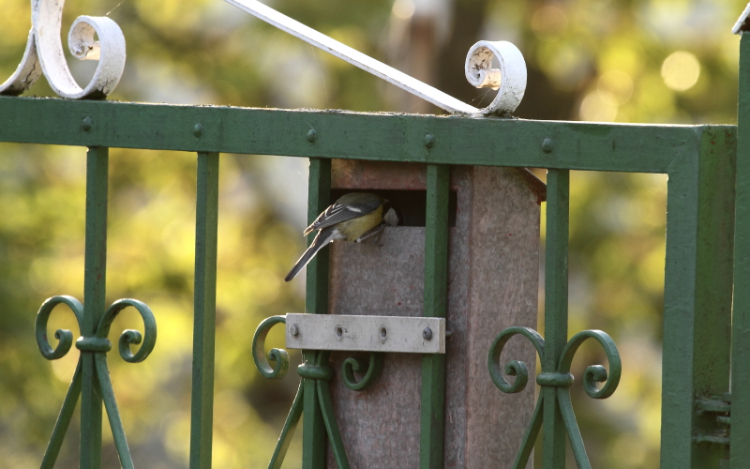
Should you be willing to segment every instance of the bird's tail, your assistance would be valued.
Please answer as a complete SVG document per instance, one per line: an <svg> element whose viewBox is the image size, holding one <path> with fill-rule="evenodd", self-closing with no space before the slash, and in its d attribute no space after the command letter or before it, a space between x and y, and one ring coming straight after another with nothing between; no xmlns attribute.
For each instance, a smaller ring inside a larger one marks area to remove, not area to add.
<svg viewBox="0 0 750 469"><path fill-rule="evenodd" d="M335 239L336 232L333 230L322 230L317 234L312 243L297 261L285 278L285 282L289 282L298 275L298 274L322 248Z"/></svg>

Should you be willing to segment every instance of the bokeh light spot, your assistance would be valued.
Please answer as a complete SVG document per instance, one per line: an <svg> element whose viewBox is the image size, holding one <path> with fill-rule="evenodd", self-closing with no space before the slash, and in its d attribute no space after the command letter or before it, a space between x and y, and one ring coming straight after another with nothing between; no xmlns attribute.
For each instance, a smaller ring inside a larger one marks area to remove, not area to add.
<svg viewBox="0 0 750 469"><path fill-rule="evenodd" d="M677 51L668 56L664 61L661 68L661 75L667 87L676 91L686 91L695 85L700 75L700 64L696 56L691 53L684 51Z"/></svg>
<svg viewBox="0 0 750 469"><path fill-rule="evenodd" d="M403 20L407 20L411 18L415 11L415 4L410 0L396 0L393 5L392 9L392 13L395 17Z"/></svg>
<svg viewBox="0 0 750 469"><path fill-rule="evenodd" d="M595 90L586 95L581 103L580 110L580 115L581 119L586 121L607 122L612 122L617 115L618 109L618 105L616 97L612 93L605 91Z"/></svg>
<svg viewBox="0 0 750 469"><path fill-rule="evenodd" d="M556 6L549 5L536 10L532 18L531 26L536 35L540 38L548 38L552 36L560 36L566 33L568 23L567 16L563 10Z"/></svg>
<svg viewBox="0 0 750 469"><path fill-rule="evenodd" d="M601 93L608 93L616 100L619 105L623 104L631 98L633 90L633 81L629 75L619 70L612 70L602 74L598 81L597 90Z"/></svg>

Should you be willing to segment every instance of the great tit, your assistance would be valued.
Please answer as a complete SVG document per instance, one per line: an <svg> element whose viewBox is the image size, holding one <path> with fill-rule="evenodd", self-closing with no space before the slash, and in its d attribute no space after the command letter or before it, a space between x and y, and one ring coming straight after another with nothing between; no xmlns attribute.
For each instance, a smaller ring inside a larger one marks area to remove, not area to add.
<svg viewBox="0 0 750 469"><path fill-rule="evenodd" d="M311 244L295 264L285 278L286 283L292 280L310 261L321 249L334 240L343 240L355 242L360 242L374 235L380 234L386 224L393 226L398 225L398 216L393 208L384 209L387 200L371 193L350 193L341 197L320 214L314 222L303 231L305 236L314 231L319 231Z"/></svg>

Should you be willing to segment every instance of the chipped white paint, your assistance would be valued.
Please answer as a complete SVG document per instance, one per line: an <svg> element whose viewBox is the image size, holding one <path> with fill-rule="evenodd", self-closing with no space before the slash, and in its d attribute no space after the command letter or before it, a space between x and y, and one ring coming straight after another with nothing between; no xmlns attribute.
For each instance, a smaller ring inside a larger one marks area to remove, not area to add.
<svg viewBox="0 0 750 469"><path fill-rule="evenodd" d="M0 86L0 93L11 94L18 94L30 88L39 77L44 74L55 93L64 98L77 99L94 96L105 96L111 93L118 84L123 72L126 56L125 38L117 23L106 17L79 16L71 27L68 38L70 52L79 59L99 61L93 77L85 88L81 88L72 76L64 55L60 36L62 15L65 0L32 0L32 24L23 58L13 75ZM94 41L95 35L99 37L99 41Z"/></svg>
<svg viewBox="0 0 750 469"><path fill-rule="evenodd" d="M748 4L733 27L731 32L734 34L739 34L747 29L746 23L750 14L750 2Z"/></svg>
<svg viewBox="0 0 750 469"><path fill-rule="evenodd" d="M21 62L13 74L4 83L0 84L0 94L8 94L17 95L30 88L42 74L36 47L35 33L32 27L28 37L24 54Z"/></svg>
<svg viewBox="0 0 750 469"><path fill-rule="evenodd" d="M519 50L507 42L480 42L499 58L500 70L487 74L500 88L499 94L490 106L480 110L398 70L372 58L284 15L256 0L224 0L227 2L296 37L380 78L385 80L451 113L474 115L489 114L510 114L518 105L525 91L526 79L525 63ZM505 79L503 84L497 74L501 74ZM510 93L508 97L500 96L504 93ZM469 61L467 57L467 78ZM469 55L474 52L474 47Z"/></svg>
<svg viewBox="0 0 750 469"><path fill-rule="evenodd" d="M291 349L383 352L408 353L445 353L446 335L445 318L383 316L365 316L355 315L286 313L286 348Z"/></svg>
<svg viewBox="0 0 750 469"><path fill-rule="evenodd" d="M527 82L527 68L522 54L516 46L506 41L479 41L471 47L465 62L465 75L470 84L478 88L491 88L499 91L492 103L487 107L481 110L484 115L490 114L509 115L518 107L524 95ZM500 65L498 69L492 68L494 57Z"/></svg>

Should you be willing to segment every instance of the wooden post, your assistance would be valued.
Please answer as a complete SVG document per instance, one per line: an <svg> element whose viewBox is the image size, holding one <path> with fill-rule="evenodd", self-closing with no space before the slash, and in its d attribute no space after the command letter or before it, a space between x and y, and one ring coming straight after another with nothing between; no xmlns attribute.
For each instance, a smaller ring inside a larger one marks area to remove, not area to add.
<svg viewBox="0 0 750 469"><path fill-rule="evenodd" d="M455 221L449 229L449 259L447 328L452 334L447 342L445 400L444 468L500 467L516 454L534 408L534 385L518 394L505 395L493 385L487 369L487 353L496 334L510 326L536 327L539 268L539 230L540 204L545 195L544 185L524 169L452 166L450 190L455 192ZM359 393L346 388L338 375L343 359L354 354L334 353L331 358L337 374L331 383L333 403L350 464L355 468L414 467L420 466L420 402L422 379L422 356L410 354L387 354L380 379L370 388ZM375 243L332 243L329 311L333 314L423 316L425 226L401 226L386 229L380 247ZM333 190L412 191L416 199L426 187L426 165L334 160L332 186ZM507 345L502 361L517 359L533 365L537 360L532 346L520 339ZM336 467L329 450L328 467ZM404 218L419 219L408 212Z"/></svg>

